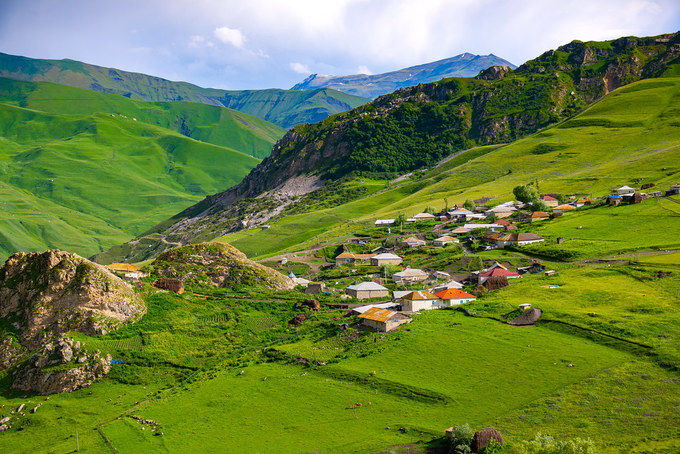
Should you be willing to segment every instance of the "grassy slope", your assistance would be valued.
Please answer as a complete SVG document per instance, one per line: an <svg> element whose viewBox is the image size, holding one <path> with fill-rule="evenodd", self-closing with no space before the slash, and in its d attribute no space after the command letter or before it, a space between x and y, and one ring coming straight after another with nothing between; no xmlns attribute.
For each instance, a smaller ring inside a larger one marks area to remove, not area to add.
<svg viewBox="0 0 680 454"><path fill-rule="evenodd" d="M554 127L467 161L466 153L446 164L448 170L436 169L415 182L407 180L394 189L334 208L284 218L265 231L249 231L228 235L222 238L250 255L272 254L321 241L325 237L316 235L332 230L328 235L339 235L351 222L370 223L377 218L393 217L401 212L411 216L431 205L439 209L444 207L444 197L452 204L484 196L492 197L493 201L511 200L513 186L539 180L541 192L578 193L600 195L608 193L610 188L640 180L666 187L680 179L677 157L680 146L677 139L680 125L677 103L680 98L680 79L657 79L639 82L615 91L583 113Z"/></svg>
<svg viewBox="0 0 680 454"><path fill-rule="evenodd" d="M315 122L335 113L348 110L368 102L368 99L346 94L338 91L321 89L300 91L276 89L258 90L232 91L204 88L185 82L175 82L151 76L92 65L72 60L42 60L4 54L0 53L0 76L27 81L46 81L74 87L123 95L129 98L151 101L173 101L180 100L229 107L266 120L288 129L298 123Z"/></svg>
<svg viewBox="0 0 680 454"><path fill-rule="evenodd" d="M89 255L142 232L150 226L196 202L206 195L235 184L258 162L256 158L226 147L196 141L172 131L138 121L108 114L49 114L8 104L0 104L0 183L4 189L0 202L5 208L0 215L3 237L0 241L0 256L5 256L18 250L41 250L58 247Z"/></svg>
<svg viewBox="0 0 680 454"><path fill-rule="evenodd" d="M54 114L83 114L104 113L127 116L128 118L175 131L200 141L234 149L261 159L268 156L274 143L285 134L282 128L253 116L222 107L186 102L148 102L130 99L116 95L75 88L46 82L32 83L0 78L0 102L16 105L26 108Z"/></svg>

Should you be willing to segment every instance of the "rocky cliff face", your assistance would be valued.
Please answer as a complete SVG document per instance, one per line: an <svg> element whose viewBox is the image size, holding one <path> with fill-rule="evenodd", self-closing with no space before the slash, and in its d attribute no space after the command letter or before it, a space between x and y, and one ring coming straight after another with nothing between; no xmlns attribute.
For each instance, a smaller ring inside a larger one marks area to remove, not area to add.
<svg viewBox="0 0 680 454"><path fill-rule="evenodd" d="M241 252L229 244L217 243L203 243L172 249L162 254L153 262L154 272L160 276L180 279L186 284L207 287L233 287L238 285L261 286L278 289L291 289L295 286L291 279L274 270L250 260Z"/></svg>
<svg viewBox="0 0 680 454"><path fill-rule="evenodd" d="M61 382L64 390L70 390L80 386L85 386L108 370L99 353L89 354L62 336L67 332L76 331L90 335L104 334L125 324L138 320L146 311L144 303L131 287L104 267L93 263L75 254L54 250L41 253L18 253L11 256L0 270L0 329L3 339L0 343L0 368L6 369L14 366L30 356L14 374L15 379L13 387L42 393L59 392ZM70 367L74 353L79 362Z"/></svg>

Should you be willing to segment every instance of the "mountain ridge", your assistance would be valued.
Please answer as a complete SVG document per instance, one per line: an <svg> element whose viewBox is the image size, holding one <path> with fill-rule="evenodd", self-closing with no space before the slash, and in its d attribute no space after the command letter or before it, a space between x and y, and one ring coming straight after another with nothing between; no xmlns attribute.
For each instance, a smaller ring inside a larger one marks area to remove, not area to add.
<svg viewBox="0 0 680 454"><path fill-rule="evenodd" d="M36 59L0 53L0 77L18 80L50 82L147 101L187 101L226 107L250 114L278 125L286 129L301 123L320 121L332 114L353 108L369 100L333 90L317 90L295 91L279 89L251 90L228 90L200 87L189 82L173 81L150 75L94 65L69 59L59 60Z"/></svg>
<svg viewBox="0 0 680 454"><path fill-rule="evenodd" d="M479 72L492 66L506 66L512 69L517 68L512 63L493 54L483 55L475 55L468 52L449 58L379 74L362 74L339 76L312 74L303 81L293 86L291 90L301 90L315 88L332 88L347 93L373 99L378 96L392 92L398 89L416 85L420 83L427 83L450 77L475 77Z"/></svg>

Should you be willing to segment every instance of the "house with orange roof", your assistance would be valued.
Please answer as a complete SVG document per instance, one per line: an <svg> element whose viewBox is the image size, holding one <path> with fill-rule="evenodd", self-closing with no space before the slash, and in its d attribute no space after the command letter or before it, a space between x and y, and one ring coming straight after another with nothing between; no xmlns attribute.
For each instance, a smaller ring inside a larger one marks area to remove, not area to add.
<svg viewBox="0 0 680 454"><path fill-rule="evenodd" d="M417 290L402 296L398 301L401 305L403 311L412 312L416 312L422 310L429 310L441 308L441 300L435 295L425 290Z"/></svg>
<svg viewBox="0 0 680 454"><path fill-rule="evenodd" d="M456 288L450 288L439 292L434 294L442 301L442 307L448 307L473 301L477 300L475 296Z"/></svg>
<svg viewBox="0 0 680 454"><path fill-rule="evenodd" d="M378 332L384 332L386 333L392 331L402 324L409 323L413 320L408 315L386 309L376 307L372 307L358 316L361 320L361 324L371 328Z"/></svg>
<svg viewBox="0 0 680 454"><path fill-rule="evenodd" d="M534 222L546 220L550 219L550 217L549 213L541 211L536 211L531 214L529 218L529 222Z"/></svg>
<svg viewBox="0 0 680 454"><path fill-rule="evenodd" d="M555 213L563 213L572 210L576 208L572 205L568 204L562 204L557 206L553 209L554 214Z"/></svg>
<svg viewBox="0 0 680 454"><path fill-rule="evenodd" d="M148 273L144 273L140 267L131 264L123 263L113 263L108 265L107 264L107 268L117 273L123 274L126 279L130 279L135 280L144 277L148 276Z"/></svg>

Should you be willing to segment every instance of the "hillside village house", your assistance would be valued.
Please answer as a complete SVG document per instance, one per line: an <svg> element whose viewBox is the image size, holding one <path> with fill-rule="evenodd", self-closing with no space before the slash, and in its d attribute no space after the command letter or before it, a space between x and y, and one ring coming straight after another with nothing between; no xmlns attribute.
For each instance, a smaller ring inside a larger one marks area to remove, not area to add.
<svg viewBox="0 0 680 454"><path fill-rule="evenodd" d="M555 207L559 205L559 201L557 198L547 195L545 195L540 197L540 201L541 200L549 207Z"/></svg>
<svg viewBox="0 0 680 454"><path fill-rule="evenodd" d="M455 289L462 289L463 285L463 284L459 282L454 280L449 281L442 284L439 284L432 289L432 293L435 293L452 288Z"/></svg>
<svg viewBox="0 0 680 454"><path fill-rule="evenodd" d="M510 245L515 246L523 246L529 244L540 242L544 241L544 237L533 233L511 233L498 237L495 241L496 247L502 249L505 247Z"/></svg>
<svg viewBox="0 0 680 454"><path fill-rule="evenodd" d="M432 278L436 280L441 279L450 279L451 277L451 275L449 273L441 271L434 271L432 274Z"/></svg>
<svg viewBox="0 0 680 454"><path fill-rule="evenodd" d="M626 195L632 195L635 193L636 189L625 185L620 187L613 191L614 194L621 195L621 196Z"/></svg>
<svg viewBox="0 0 680 454"><path fill-rule="evenodd" d="M451 232L451 234L459 235L467 233L471 230L461 226L462 227L458 227Z"/></svg>
<svg viewBox="0 0 680 454"><path fill-rule="evenodd" d="M438 247L443 247L451 243L459 243L459 240L450 236L446 235L433 240L433 246Z"/></svg>
<svg viewBox="0 0 680 454"><path fill-rule="evenodd" d="M449 218L450 219L457 222L462 222L466 221L468 216L473 214L473 212L464 208L459 208L452 210L447 213Z"/></svg>
<svg viewBox="0 0 680 454"><path fill-rule="evenodd" d="M429 213L423 213L425 212L417 214L411 218L415 220L416 221L420 221L435 220L436 216Z"/></svg>
<svg viewBox="0 0 680 454"><path fill-rule="evenodd" d="M336 266L340 266L345 264L349 264L354 262L354 254L347 252L343 252L336 257Z"/></svg>
<svg viewBox="0 0 680 454"><path fill-rule="evenodd" d="M411 312L416 312L422 310L431 310L440 308L442 303L438 297L431 293L425 290L416 290L418 291L413 291L403 296L397 301L401 303L402 311Z"/></svg>
<svg viewBox="0 0 680 454"><path fill-rule="evenodd" d="M345 293L358 299L363 299L383 297L389 297L389 290L381 285L373 282L361 282L363 283L348 286L345 290Z"/></svg>
<svg viewBox="0 0 680 454"><path fill-rule="evenodd" d="M593 200L588 197L584 198L580 198L573 204L577 207L581 207L587 205L591 205L595 202Z"/></svg>
<svg viewBox="0 0 680 454"><path fill-rule="evenodd" d="M344 252L336 257L336 266L339 266L356 262L369 262L374 254L355 254L348 252Z"/></svg>
<svg viewBox="0 0 680 454"><path fill-rule="evenodd" d="M426 280L429 278L429 274L424 271L417 269L408 268L400 272L393 274L392 277L393 282L397 284L408 283L421 282Z"/></svg>
<svg viewBox="0 0 680 454"><path fill-rule="evenodd" d="M508 279L515 278L519 278L520 276L518 273L511 271L499 266L482 273L478 274L478 283L483 284L489 279L495 277L504 277Z"/></svg>
<svg viewBox="0 0 680 454"><path fill-rule="evenodd" d="M386 333L392 331L402 324L411 322L412 318L402 313L391 311L391 310L374 307L359 315L362 325L373 329L378 332L384 332Z"/></svg>
<svg viewBox="0 0 680 454"><path fill-rule="evenodd" d="M376 220L374 224L376 226L392 225L397 221L394 219L378 219L380 220Z"/></svg>
<svg viewBox="0 0 680 454"><path fill-rule="evenodd" d="M670 188L669 192L672 194L680 194L680 183L673 184Z"/></svg>
<svg viewBox="0 0 680 454"><path fill-rule="evenodd" d="M148 276L148 273L144 273L140 268L134 265L125 263L114 263L107 265L107 268L115 272L123 274L126 279L130 279L135 280Z"/></svg>
<svg viewBox="0 0 680 454"><path fill-rule="evenodd" d="M423 246L427 243L424 241L413 237L410 237L403 239L400 244L403 246L406 246L410 248L416 248L422 246Z"/></svg>
<svg viewBox="0 0 680 454"><path fill-rule="evenodd" d="M451 288L439 292L434 294L442 301L442 307L448 307L474 301L476 300L476 297L459 289Z"/></svg>
<svg viewBox="0 0 680 454"><path fill-rule="evenodd" d="M556 206L553 210L554 213L563 213L575 209L575 207L569 204L563 204Z"/></svg>
<svg viewBox="0 0 680 454"><path fill-rule="evenodd" d="M372 266L394 265L398 265L402 263L402 257L392 253L382 253L371 257L370 261Z"/></svg>
<svg viewBox="0 0 680 454"><path fill-rule="evenodd" d="M536 211L531 214L529 218L529 222L534 222L546 220L550 219L550 215L546 212L540 211Z"/></svg>
<svg viewBox="0 0 680 454"><path fill-rule="evenodd" d="M488 217L495 216L499 218L503 218L511 216L511 215L518 210L512 206L504 206L500 205L502 206L497 206L490 209L484 212L484 215Z"/></svg>

